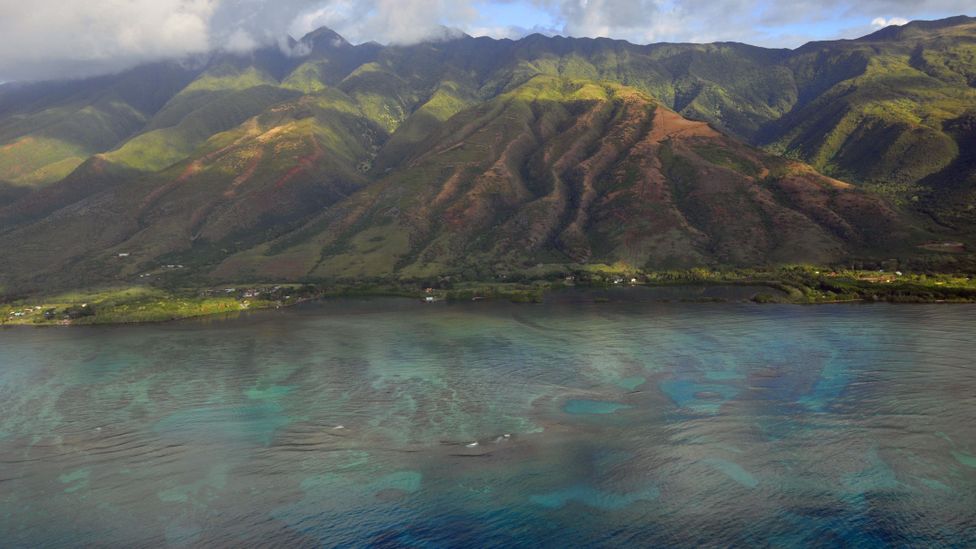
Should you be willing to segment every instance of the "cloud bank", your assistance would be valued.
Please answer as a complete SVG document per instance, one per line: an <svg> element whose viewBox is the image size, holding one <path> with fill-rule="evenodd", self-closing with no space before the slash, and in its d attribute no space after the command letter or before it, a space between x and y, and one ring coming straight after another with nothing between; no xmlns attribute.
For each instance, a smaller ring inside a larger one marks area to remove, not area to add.
<svg viewBox="0 0 976 549"><path fill-rule="evenodd" d="M288 35L298 37L323 25L332 28L354 43L373 40L383 43L409 44L443 33L444 25L477 35L512 38L539 31L574 36L606 36L638 42L735 40L770 46L795 46L808 39L850 37L915 18L931 18L974 11L970 0L822 0L815 5L801 0L63 0L0 0L0 81L70 78L115 71L149 61L181 58L216 50L244 52L279 42ZM486 13L504 10L517 14L523 7L527 13L545 14L548 20L490 20Z"/></svg>

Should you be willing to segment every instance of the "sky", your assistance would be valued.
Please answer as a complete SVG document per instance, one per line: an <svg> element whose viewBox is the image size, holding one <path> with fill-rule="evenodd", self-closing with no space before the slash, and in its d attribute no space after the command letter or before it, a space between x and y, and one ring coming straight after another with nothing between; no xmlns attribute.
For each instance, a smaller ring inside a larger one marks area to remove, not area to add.
<svg viewBox="0 0 976 549"><path fill-rule="evenodd" d="M812 40L858 37L888 25L963 14L976 15L974 0L708 0L28 0L0 0L0 82L80 77L113 72L151 61L186 58L217 50L245 52L263 45L285 44L287 35L297 38L321 26L328 26L355 44L373 40L385 44L408 44L443 35L445 26L471 35L515 39L535 32L576 37L612 37L637 43L737 41L769 47L795 47Z"/></svg>

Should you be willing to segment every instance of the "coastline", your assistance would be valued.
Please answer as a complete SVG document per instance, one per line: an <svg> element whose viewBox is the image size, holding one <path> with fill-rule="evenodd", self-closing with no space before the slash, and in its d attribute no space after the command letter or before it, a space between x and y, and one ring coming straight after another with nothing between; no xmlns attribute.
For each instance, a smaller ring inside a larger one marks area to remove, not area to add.
<svg viewBox="0 0 976 549"><path fill-rule="evenodd" d="M419 302L503 301L519 304L539 303L572 290L592 293L595 303L610 299L601 293L612 292L617 300L631 300L637 293L657 290L665 293L652 301L769 303L807 305L873 302L906 303L976 303L976 281L971 274L912 274L878 271L833 271L811 267L795 267L766 271L712 271L704 269L658 272L627 271L602 268L553 277L523 277L516 281L466 282L438 281L432 284L413 281L390 281L293 284L254 284L201 288L159 288L148 286L106 288L51 295L35 295L0 304L0 326L64 326L119 325L165 322L269 309L286 308L311 301L345 297L399 297L415 299ZM726 292L690 291L705 288L738 289Z"/></svg>

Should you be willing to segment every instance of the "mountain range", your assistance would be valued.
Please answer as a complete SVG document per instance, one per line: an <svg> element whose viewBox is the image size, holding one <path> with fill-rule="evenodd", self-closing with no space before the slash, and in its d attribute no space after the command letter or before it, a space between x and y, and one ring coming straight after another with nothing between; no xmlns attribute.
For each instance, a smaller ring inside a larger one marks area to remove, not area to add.
<svg viewBox="0 0 976 549"><path fill-rule="evenodd" d="M920 257L948 263L976 242L976 18L961 17L889 27L859 39L809 43L797 49L768 49L736 43L635 45L622 40L531 36L516 41L456 36L409 46L353 45L325 27L283 47L141 66L121 73L82 80L0 84L0 294L158 279L197 284L244 281L418 279L452 275L473 280L532 270L598 263L658 269L816 263Z"/></svg>

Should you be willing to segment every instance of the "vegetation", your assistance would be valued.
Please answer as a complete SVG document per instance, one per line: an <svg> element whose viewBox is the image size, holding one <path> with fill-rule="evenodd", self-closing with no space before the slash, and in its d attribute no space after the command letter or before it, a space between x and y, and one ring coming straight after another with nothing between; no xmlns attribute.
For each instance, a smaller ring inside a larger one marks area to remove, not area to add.
<svg viewBox="0 0 976 549"><path fill-rule="evenodd" d="M798 265L767 269L743 269L717 270L701 268L663 271L647 271L619 265L590 265L549 271L543 278L529 273L506 276L507 281L495 282L464 281L462 276L441 277L433 282L393 280L352 281L298 285L292 284L199 289L179 288L167 290L149 287L112 288L95 291L66 293L54 296L16 299L0 304L0 325L77 325L158 322L203 316L237 314L243 311L285 307L314 299L353 297L400 297L426 301L505 301L515 303L542 303L548 293L568 289L623 288L666 286L737 285L769 288L769 292L759 291L751 298L756 303L820 304L866 301L909 303L976 303L976 275L961 273L931 273L821 267Z"/></svg>
<svg viewBox="0 0 976 549"><path fill-rule="evenodd" d="M894 257L911 266L930 261L946 272L961 272L976 238L976 20L965 17L888 29L859 40L815 43L788 52L733 44L661 44L644 47L608 40L579 40L533 36L515 42L463 38L410 46L351 45L324 28L302 39L310 55L294 57L271 47L241 56L221 52L193 68L164 63L85 81L0 85L0 286L6 296L49 295L82 287L167 287L160 305L141 303L134 309L92 301L94 316L76 309L73 322L144 316L175 317L220 306L179 289L272 280L291 283L341 281L350 292L379 280L389 291L414 292L417 281L460 276L472 286L445 290L444 298L495 297L532 301L555 283L552 272L589 272L580 265L624 265L636 274L700 268L726 273L801 263L836 265L857 258L876 263ZM932 291L924 299L953 298L933 286L900 279L871 295L857 276L790 285L807 300L873 295L886 299ZM789 277L776 271L769 279L789 286ZM57 316L76 302L53 303Z"/></svg>
<svg viewBox="0 0 976 549"><path fill-rule="evenodd" d="M287 306L324 294L312 287L296 285L278 285L270 287L194 289L176 289L166 290L149 287L110 288L94 291L73 292L53 296L16 299L0 305L0 324L62 325L117 324L158 322L203 316L238 313L242 311Z"/></svg>

